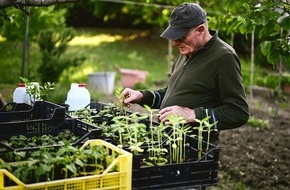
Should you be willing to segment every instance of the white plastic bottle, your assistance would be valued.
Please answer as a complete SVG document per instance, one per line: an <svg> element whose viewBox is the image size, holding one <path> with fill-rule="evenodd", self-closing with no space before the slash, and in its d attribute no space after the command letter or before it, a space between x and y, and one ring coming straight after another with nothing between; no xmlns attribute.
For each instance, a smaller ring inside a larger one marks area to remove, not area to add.
<svg viewBox="0 0 290 190"><path fill-rule="evenodd" d="M13 97L13 102L18 103L25 103L26 91L25 84L23 83L19 83L17 88L14 90Z"/></svg>
<svg viewBox="0 0 290 190"><path fill-rule="evenodd" d="M89 105L91 101L91 97L90 93L86 87L85 83L80 83L79 86L80 93L79 98L80 98L79 103L80 108L83 108Z"/></svg>
<svg viewBox="0 0 290 190"><path fill-rule="evenodd" d="M83 83L77 84L79 83L72 83L69 91L67 94L67 98L65 102L65 104L68 104L69 106L68 110L71 111L75 111L84 108L90 104L91 98L89 91L86 89L86 85Z"/></svg>
<svg viewBox="0 0 290 190"><path fill-rule="evenodd" d="M69 105L69 109L67 110L72 111L76 111L78 108L78 95L79 90L78 88L79 84L77 83L72 83L69 91L67 94L67 98L65 102L65 104L68 104Z"/></svg>

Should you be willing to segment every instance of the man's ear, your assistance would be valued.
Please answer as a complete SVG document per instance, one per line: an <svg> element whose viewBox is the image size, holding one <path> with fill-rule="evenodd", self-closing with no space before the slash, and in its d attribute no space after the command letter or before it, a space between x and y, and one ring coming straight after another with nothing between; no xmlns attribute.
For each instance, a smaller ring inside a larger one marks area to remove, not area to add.
<svg viewBox="0 0 290 190"><path fill-rule="evenodd" d="M198 33L199 34L203 33L205 30L205 26L204 25L200 25L196 30Z"/></svg>

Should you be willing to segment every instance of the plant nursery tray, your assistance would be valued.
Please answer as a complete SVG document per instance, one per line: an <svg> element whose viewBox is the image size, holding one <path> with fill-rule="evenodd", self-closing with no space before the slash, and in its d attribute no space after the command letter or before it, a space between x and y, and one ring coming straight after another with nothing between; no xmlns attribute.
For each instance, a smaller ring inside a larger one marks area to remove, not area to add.
<svg viewBox="0 0 290 190"><path fill-rule="evenodd" d="M63 120L65 117L65 109L64 107L50 102L44 101L36 101L34 105L32 106L26 104L22 104L10 103L3 107L0 112L0 123L9 122L25 122L35 120L54 120L52 119Z"/></svg>
<svg viewBox="0 0 290 190"><path fill-rule="evenodd" d="M109 104L102 102L92 102L86 106L86 108L93 109L97 110L95 111L100 111L105 109L105 108L109 106Z"/></svg>
<svg viewBox="0 0 290 190"><path fill-rule="evenodd" d="M102 122L106 122L111 123L111 121L112 117L105 116L103 115L99 115L100 111L101 111L108 107L109 104L107 104L99 102L92 102L89 104L83 109L78 110L74 111L70 111L66 110L66 117L69 118L76 118L82 120L87 118L88 116L92 123L97 124L101 124ZM111 107L109 108L113 110L113 108Z"/></svg>
<svg viewBox="0 0 290 190"><path fill-rule="evenodd" d="M114 115L118 115L120 111L120 109L112 104L112 105L106 103L100 102L91 102L90 104L85 107L88 108L95 110L98 113L106 109L110 109L113 116ZM112 122L110 117L102 116L101 118L95 117L94 120L95 123L101 123L103 121L107 121L109 125ZM148 119L144 119L139 122L146 124L144 125L149 126L150 122L150 120ZM134 114L133 112L126 110L125 114L128 115ZM153 125L157 126L160 124L158 123L154 121L155 122L152 122ZM142 114L138 114L139 116Z"/></svg>
<svg viewBox="0 0 290 190"><path fill-rule="evenodd" d="M87 105L84 109L85 110L69 111L66 114L68 118L77 118L81 120L86 119L85 117L89 117L92 123L97 124L95 125L101 124L105 121L107 125L110 125L114 123L115 122L111 119L115 116L119 116L120 114L120 109L113 104L106 103L100 102L91 102L91 103ZM126 114L128 115L133 113L131 112L127 111L121 114ZM86 109L90 110L86 112Z"/></svg>
<svg viewBox="0 0 290 190"><path fill-rule="evenodd" d="M46 182L36 183L30 184L26 184L21 181L12 174L5 169L0 169L0 190L24 190L22 189L31 190L45 190L49 189L66 190L86 190L90 189L109 190L131 190L132 168L132 154L109 143L99 139L95 140L89 140L82 146L104 146L110 155L115 155L115 158L111 164L106 168L102 174L71 178L61 180L57 180ZM116 167L117 171L113 171Z"/></svg>
<svg viewBox="0 0 290 190"><path fill-rule="evenodd" d="M198 138L187 137L187 141L189 144L186 153L189 160L182 163L174 164L167 164L160 166L141 166L141 159L136 159L134 155L133 159L132 182L132 188L137 190L142 189L177 189L182 187L186 189L196 187L204 187L208 186L217 185L218 175L218 166L219 154L220 150L216 145L210 144L208 153L203 151L201 159L197 159L197 148ZM206 142L203 140L203 147L206 146Z"/></svg>
<svg viewBox="0 0 290 190"><path fill-rule="evenodd" d="M74 134L78 138L71 144L74 146L83 144L85 140L92 139L101 139L102 130L94 125L87 123L77 119L64 119L60 124L55 125L49 121L35 121L24 123L25 122L20 123L14 122L16 123L11 123L6 125L0 126L0 140L5 140L9 142L9 138L13 136L21 135L27 137L32 137L44 135L50 135L57 136L61 131L68 130ZM40 148L44 146L40 146L16 148L12 147L4 143L0 143L0 156L4 158L6 153L14 151L31 151ZM46 145L46 147L58 147L62 145L56 145L50 144L52 145ZM70 139L65 139L68 140Z"/></svg>
<svg viewBox="0 0 290 190"><path fill-rule="evenodd" d="M23 103L10 102L8 103L0 109L0 113L5 112L10 112L19 111L30 110L32 107L33 106Z"/></svg>

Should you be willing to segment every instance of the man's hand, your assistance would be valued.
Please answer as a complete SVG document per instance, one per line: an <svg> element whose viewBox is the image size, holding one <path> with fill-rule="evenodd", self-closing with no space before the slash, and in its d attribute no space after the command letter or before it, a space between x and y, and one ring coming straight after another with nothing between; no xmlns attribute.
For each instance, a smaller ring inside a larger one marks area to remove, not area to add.
<svg viewBox="0 0 290 190"><path fill-rule="evenodd" d="M121 94L122 94L121 99L120 97L120 102L124 103L126 106L127 107L129 108L131 103L139 103L143 98L143 94L140 92L139 91L128 88L125 88Z"/></svg>
<svg viewBox="0 0 290 190"><path fill-rule="evenodd" d="M159 111L160 116L159 118L161 122L168 122L168 116L170 115L174 115L178 116L183 117L185 118L187 123L194 123L196 116L194 110L190 109L186 107L176 106L169 106L171 107L167 107Z"/></svg>

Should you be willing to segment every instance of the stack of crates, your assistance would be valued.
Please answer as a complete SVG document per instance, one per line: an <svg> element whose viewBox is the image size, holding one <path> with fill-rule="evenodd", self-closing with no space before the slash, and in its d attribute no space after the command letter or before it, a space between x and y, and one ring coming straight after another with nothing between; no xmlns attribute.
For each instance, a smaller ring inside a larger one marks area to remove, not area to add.
<svg viewBox="0 0 290 190"><path fill-rule="evenodd" d="M133 155L132 182L132 189L136 190L159 189L196 189L200 188L205 190L207 186L213 186L218 184L218 176L219 158L220 148L216 145L210 143L208 146L208 151L202 150L202 155L201 159L197 159L198 148L198 137L191 137L187 136L186 143L187 141L186 155L190 160L183 163L171 163L173 164L168 163L164 165L160 166L143 166L139 163L142 163L142 159L147 156L145 151L137 155ZM99 102L94 102L89 105L91 109L93 109L99 112L109 107L113 113L117 108L107 104ZM147 127L150 122L148 118L138 122L143 122ZM207 147L207 142L202 140L202 147ZM159 123L154 122L153 125L158 127ZM131 112L127 111L126 114L132 114ZM111 139L103 137L108 141ZM122 148L126 150L131 151L124 147Z"/></svg>
<svg viewBox="0 0 290 190"><path fill-rule="evenodd" d="M50 102L44 101L38 101L32 106L23 106L23 104L18 105L13 103L10 109L10 103L0 110L0 140L6 140L13 136L22 135L29 137L33 136L48 135L48 134L57 135L61 131L65 130L69 130L76 135L80 137L80 139L84 139L85 137L89 137L95 139L100 138L102 131L94 125L87 123L77 119L70 119L66 118L66 112L65 108L59 105ZM20 108L25 108L22 110L18 109Z"/></svg>
<svg viewBox="0 0 290 190"><path fill-rule="evenodd" d="M0 190L13 189L56 189L60 190L65 189L109 189L122 189L127 190L131 189L131 176L132 154L120 149L102 140L94 140L101 138L102 130L94 125L82 121L76 118L68 118L65 107L46 101L36 101L34 105L32 106L24 104L10 103L0 109L0 158L4 160L9 153L17 151L23 151L32 152L41 148L42 148L42 145L31 147L11 147L8 142L13 136L22 136L29 137L45 135L58 135L61 131L68 130L78 137L72 144L74 146L79 146L98 145L107 147L107 151L111 154L115 152L120 154L112 164L119 169L117 172L109 172L113 166L109 166L102 175L95 175L71 179L66 179L58 181L45 182L34 184L24 184L11 173L4 169L0 170ZM7 187L5 182L9 179L15 182L15 186ZM47 147L59 148L63 145L49 145Z"/></svg>

